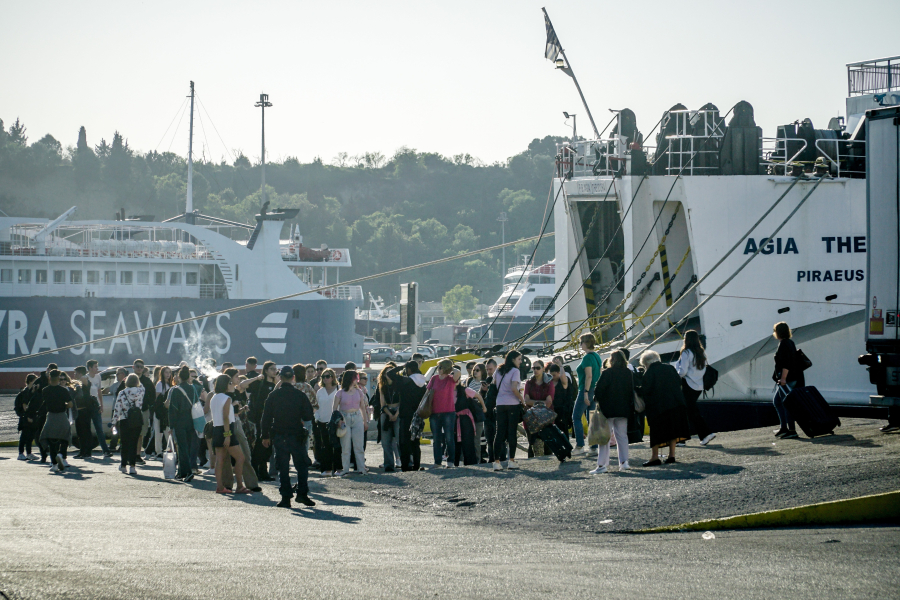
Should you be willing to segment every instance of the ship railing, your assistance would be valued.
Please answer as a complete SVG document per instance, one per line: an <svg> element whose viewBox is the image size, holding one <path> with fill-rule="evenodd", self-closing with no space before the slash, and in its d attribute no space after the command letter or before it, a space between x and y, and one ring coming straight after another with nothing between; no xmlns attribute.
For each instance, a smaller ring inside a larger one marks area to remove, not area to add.
<svg viewBox="0 0 900 600"><path fill-rule="evenodd" d="M900 56L886 58L847 64L848 86L848 96L855 96L888 92L900 88Z"/></svg>
<svg viewBox="0 0 900 600"><path fill-rule="evenodd" d="M666 135L667 174L705 175L718 173L719 140L723 139L725 130L724 121L719 115L719 111L710 109L698 110L683 109L668 111L662 120L666 129L675 132ZM702 157L708 157L708 160L697 160Z"/></svg>
<svg viewBox="0 0 900 600"><path fill-rule="evenodd" d="M611 176L619 172L625 160L625 138L617 135L607 139L580 140L563 144L557 144L557 155L556 160L557 176L561 178Z"/></svg>
<svg viewBox="0 0 900 600"><path fill-rule="evenodd" d="M772 166L778 169L784 169L789 166L798 165L802 163L797 160L807 147L807 142L804 138L781 137L762 137L761 163L765 165Z"/></svg>
<svg viewBox="0 0 900 600"><path fill-rule="evenodd" d="M362 287L358 285L341 285L343 286L331 287L318 292L323 296L329 299L340 300L355 300L359 301L364 300L364 297ZM312 285L311 289L317 289L323 286L317 285Z"/></svg>
<svg viewBox="0 0 900 600"><path fill-rule="evenodd" d="M223 284L199 284L199 297L202 299L227 299L228 295L227 286Z"/></svg>
<svg viewBox="0 0 900 600"><path fill-rule="evenodd" d="M836 177L849 176L865 176L865 156L866 144L865 140L819 139L814 143L819 155L825 160L829 166L830 174Z"/></svg>

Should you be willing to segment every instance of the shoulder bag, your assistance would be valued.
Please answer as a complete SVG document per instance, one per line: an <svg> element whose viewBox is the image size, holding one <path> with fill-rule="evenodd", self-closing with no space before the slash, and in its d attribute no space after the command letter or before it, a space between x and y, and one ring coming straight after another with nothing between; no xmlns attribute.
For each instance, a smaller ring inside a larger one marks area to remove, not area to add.
<svg viewBox="0 0 900 600"><path fill-rule="evenodd" d="M427 389L416 411L416 415L423 419L429 418L433 412L433 405L434 389Z"/></svg>

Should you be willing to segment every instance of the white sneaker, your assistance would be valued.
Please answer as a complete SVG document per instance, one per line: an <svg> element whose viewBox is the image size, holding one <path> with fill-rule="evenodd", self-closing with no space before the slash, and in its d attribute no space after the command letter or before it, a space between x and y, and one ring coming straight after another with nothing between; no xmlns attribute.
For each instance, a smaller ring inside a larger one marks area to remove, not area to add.
<svg viewBox="0 0 900 600"><path fill-rule="evenodd" d="M345 469L335 473L334 477L343 477L347 475L349 471Z"/></svg>
<svg viewBox="0 0 900 600"><path fill-rule="evenodd" d="M619 465L619 471L626 471L630 469L628 462L626 462Z"/></svg>
<svg viewBox="0 0 900 600"><path fill-rule="evenodd" d="M68 467L70 466L68 462L67 462L65 458L62 459L63 465L64 467Z"/></svg>
<svg viewBox="0 0 900 600"><path fill-rule="evenodd" d="M594 475L606 473L608 471L607 467L597 467L597 468L591 471L590 470L590 474Z"/></svg>
<svg viewBox="0 0 900 600"><path fill-rule="evenodd" d="M136 475L137 473L136 468L132 466L132 467L129 468L129 474L132 475Z"/></svg>
<svg viewBox="0 0 900 600"><path fill-rule="evenodd" d="M118 470L124 474L128 473L127 472L126 466L122 465L121 464L118 468Z"/></svg>
<svg viewBox="0 0 900 600"><path fill-rule="evenodd" d="M32 461L39 460L39 457L33 454L34 453L29 453L27 456L27 460Z"/></svg>
<svg viewBox="0 0 900 600"><path fill-rule="evenodd" d="M514 470L519 469L519 467L516 462L515 460L509 460L507 464L507 469L510 470Z"/></svg>
<svg viewBox="0 0 900 600"><path fill-rule="evenodd" d="M17 458L17 460L24 461L28 460L28 459L24 453L20 453Z"/></svg>
<svg viewBox="0 0 900 600"><path fill-rule="evenodd" d="M200 468L204 469L208 469L211 468L211 464L210 461L208 461Z"/></svg>
<svg viewBox="0 0 900 600"><path fill-rule="evenodd" d="M61 454L57 454L55 458L55 462L59 470L62 471L67 466Z"/></svg>
<svg viewBox="0 0 900 600"><path fill-rule="evenodd" d="M503 468L502 464L498 461L493 463L493 470L496 471L501 471L504 469Z"/></svg>
<svg viewBox="0 0 900 600"><path fill-rule="evenodd" d="M580 447L578 447L574 448L572 453L574 457L574 455L578 455L585 454L587 449L583 446Z"/></svg>
<svg viewBox="0 0 900 600"><path fill-rule="evenodd" d="M144 450L143 449L140 453L140 458L142 459L146 459L147 456Z"/></svg>
<svg viewBox="0 0 900 600"><path fill-rule="evenodd" d="M678 442L677 444L676 442L676 447L686 447L686 443L684 442Z"/></svg>
<svg viewBox="0 0 900 600"><path fill-rule="evenodd" d="M716 433L712 433L707 436L701 440L700 444L701 446L705 446L714 439L715 439L717 435Z"/></svg>
<svg viewBox="0 0 900 600"><path fill-rule="evenodd" d="M59 473L60 471L60 470L56 464L53 464L53 466L51 466L50 471L52 473Z"/></svg>
<svg viewBox="0 0 900 600"><path fill-rule="evenodd" d="M209 469L203 473L204 475L215 476L215 469L213 468L211 468Z"/></svg>

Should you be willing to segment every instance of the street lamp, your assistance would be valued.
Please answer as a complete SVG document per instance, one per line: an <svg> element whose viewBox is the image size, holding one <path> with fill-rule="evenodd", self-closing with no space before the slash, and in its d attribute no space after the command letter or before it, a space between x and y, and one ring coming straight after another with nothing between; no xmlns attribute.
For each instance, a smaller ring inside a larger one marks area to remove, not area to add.
<svg viewBox="0 0 900 600"><path fill-rule="evenodd" d="M260 96L260 100L253 106L262 108L262 134L261 167L261 201L264 205L266 200L265 181L265 120L264 116L266 107L271 107L272 103L268 101L268 95L261 93Z"/></svg>

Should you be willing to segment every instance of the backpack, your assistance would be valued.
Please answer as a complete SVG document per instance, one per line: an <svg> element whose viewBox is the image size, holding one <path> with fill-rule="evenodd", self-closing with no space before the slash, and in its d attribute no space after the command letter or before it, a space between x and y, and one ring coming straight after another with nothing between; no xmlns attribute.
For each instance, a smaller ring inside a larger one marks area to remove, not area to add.
<svg viewBox="0 0 900 600"><path fill-rule="evenodd" d="M706 368L703 377L703 388L704 392L712 390L716 384L718 380L718 371L710 365L706 365Z"/></svg>

